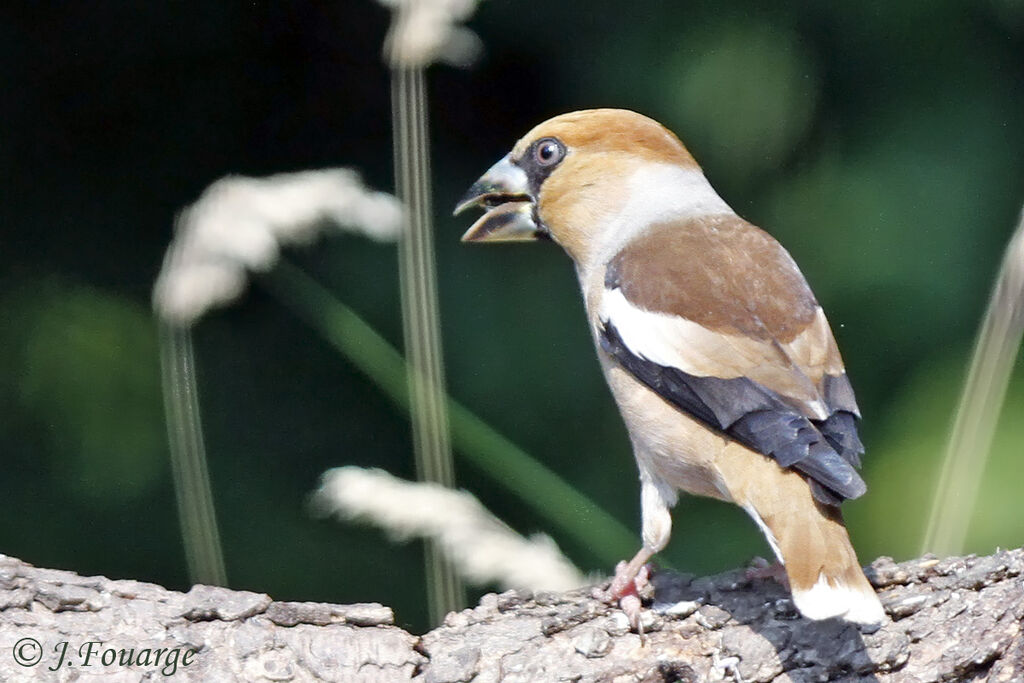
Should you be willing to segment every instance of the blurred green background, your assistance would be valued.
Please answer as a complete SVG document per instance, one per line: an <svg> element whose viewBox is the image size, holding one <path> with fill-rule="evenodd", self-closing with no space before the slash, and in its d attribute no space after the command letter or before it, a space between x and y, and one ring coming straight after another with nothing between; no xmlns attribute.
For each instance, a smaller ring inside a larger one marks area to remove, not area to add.
<svg viewBox="0 0 1024 683"><path fill-rule="evenodd" d="M778 237L797 259L830 317L862 408L869 495L844 507L862 559L916 556L955 402L996 268L1024 197L1024 3L1020 0L798 1L772 10L750 0L546 3L487 0L470 22L487 50L473 69L430 68L430 109L442 323L449 391L632 528L639 530L638 484L626 435L594 359L570 262L553 244L474 248L457 242L468 221L447 215L465 188L535 123L562 111L599 106L632 107L676 130L733 208ZM372 187L392 190L389 76L379 57L389 15L370 1L222 2L7 4L0 11L0 57L5 87L0 100L0 403L3 464L0 551L38 564L188 588L163 424L156 333L148 298L176 212L218 177L344 165L359 168ZM195 333L209 460L230 585L292 600L379 601L395 606L401 625L426 628L421 546L391 544L379 531L311 518L306 500L324 469L345 464L381 467L399 476L414 476L408 422L379 391L292 313L256 285L241 303L203 319ZM289 255L396 344L402 340L395 249L354 237L339 237ZM1024 369L1017 365L966 549L983 553L1024 543L1020 493L1024 480ZM743 512L730 506L684 497L665 559L692 573L728 569L769 550ZM456 459L458 482L520 532L554 531L483 473ZM593 552L553 533L565 552L584 570L608 571Z"/></svg>

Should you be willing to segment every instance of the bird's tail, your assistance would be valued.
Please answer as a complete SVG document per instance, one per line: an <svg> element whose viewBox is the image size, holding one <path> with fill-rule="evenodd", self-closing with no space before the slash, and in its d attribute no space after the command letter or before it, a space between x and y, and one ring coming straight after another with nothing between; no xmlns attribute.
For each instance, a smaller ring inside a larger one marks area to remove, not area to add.
<svg viewBox="0 0 1024 683"><path fill-rule="evenodd" d="M816 620L836 617L862 624L877 624L884 621L885 614L877 595L865 576L852 546L839 509L819 503L813 497L807 482L797 473L780 467L765 457L750 472L750 454L746 453L742 472L719 461L733 500L745 508L762 529L779 560L784 565L796 607L805 617ZM729 469L740 477L728 477Z"/></svg>
<svg viewBox="0 0 1024 683"><path fill-rule="evenodd" d="M878 624L885 620L885 614L877 595L865 576L852 546L838 508L823 505L811 499L810 503L816 510L808 514L802 527L785 523L778 533L777 539L784 561L795 605L804 616L813 619L824 619L837 616L849 621L864 624Z"/></svg>

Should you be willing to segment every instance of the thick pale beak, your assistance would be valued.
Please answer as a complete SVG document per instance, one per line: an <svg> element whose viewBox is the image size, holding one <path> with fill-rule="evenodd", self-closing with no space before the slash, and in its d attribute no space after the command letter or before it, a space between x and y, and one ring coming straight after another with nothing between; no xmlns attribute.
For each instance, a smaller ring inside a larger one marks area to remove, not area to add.
<svg viewBox="0 0 1024 683"><path fill-rule="evenodd" d="M456 215L471 207L485 208L485 212L462 237L463 242L504 241L533 241L545 234L534 219L534 201L529 192L529 182L525 172L517 166L506 156L485 173L480 179L473 184L455 208Z"/></svg>

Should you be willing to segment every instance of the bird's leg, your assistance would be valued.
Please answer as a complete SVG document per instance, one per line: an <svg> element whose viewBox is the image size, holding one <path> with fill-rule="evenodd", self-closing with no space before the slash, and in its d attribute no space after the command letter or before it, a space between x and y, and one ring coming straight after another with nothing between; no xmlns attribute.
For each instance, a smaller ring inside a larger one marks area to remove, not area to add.
<svg viewBox="0 0 1024 683"><path fill-rule="evenodd" d="M643 546L629 562L620 562L616 568L615 576L607 590L599 593L596 597L608 602L617 601L629 619L632 628L640 632L640 591L647 586L649 574L647 563L653 555L663 549L667 544L671 530L671 518L668 505L661 489L642 470L641 475L641 498L643 533Z"/></svg>

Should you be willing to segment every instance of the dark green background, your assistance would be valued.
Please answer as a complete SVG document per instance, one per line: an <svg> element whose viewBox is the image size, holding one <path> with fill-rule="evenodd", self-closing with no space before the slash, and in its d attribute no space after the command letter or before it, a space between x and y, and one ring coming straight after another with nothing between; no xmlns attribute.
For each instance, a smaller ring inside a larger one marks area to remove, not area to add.
<svg viewBox="0 0 1024 683"><path fill-rule="evenodd" d="M829 314L862 406L869 495L846 508L860 557L917 555L940 456L975 331L1024 192L1024 2L1017 0L796 1L775 7L745 0L549 3L487 0L470 22L487 51L470 71L435 66L428 72L444 355L451 393L629 525L638 529L638 487L627 439L593 357L571 265L553 244L471 248L457 242L468 221L449 218L448 209L472 181L534 124L562 111L599 106L631 107L659 119L682 137L719 191L742 215L766 227L792 251ZM388 13L372 2L220 2L210 3L7 3L0 12L0 416L2 460L0 551L42 565L187 587L163 426L155 329L147 302L176 211L224 173L261 174L338 165L358 167L373 187L391 190L389 74L379 59ZM375 387L257 285L240 304L204 319L195 332L211 471L231 585L287 599L385 602L396 607L401 624L425 627L421 549L394 545L375 530L311 519L305 503L322 470L347 463L382 467L399 476L413 476L408 424ZM397 344L401 339L395 247L341 236L289 255ZM1011 388L971 531L969 551L1019 545L1024 537L1021 511L1024 391L1020 371ZM684 498L667 556L677 567L703 573L731 567L769 550L739 509ZM458 481L522 533L550 529L483 474L457 461ZM595 554L555 535L565 551L584 569L605 571Z"/></svg>

